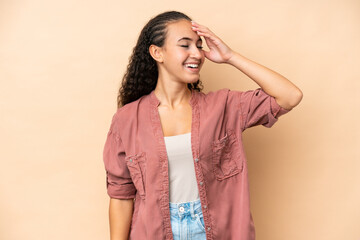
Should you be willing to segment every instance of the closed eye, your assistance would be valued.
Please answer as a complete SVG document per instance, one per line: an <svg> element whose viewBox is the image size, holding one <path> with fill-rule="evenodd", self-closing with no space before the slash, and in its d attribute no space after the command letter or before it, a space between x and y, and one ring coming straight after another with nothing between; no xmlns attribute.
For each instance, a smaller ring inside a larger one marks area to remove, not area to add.
<svg viewBox="0 0 360 240"><path fill-rule="evenodd" d="M185 47L186 48L190 46L186 45L181 45L181 47ZM198 46L199 49L203 49L203 47L202 46Z"/></svg>

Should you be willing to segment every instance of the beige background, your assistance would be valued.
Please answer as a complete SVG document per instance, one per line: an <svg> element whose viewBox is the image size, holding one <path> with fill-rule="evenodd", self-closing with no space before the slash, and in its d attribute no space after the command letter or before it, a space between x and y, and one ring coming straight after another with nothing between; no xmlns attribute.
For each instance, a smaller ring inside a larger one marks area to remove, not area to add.
<svg viewBox="0 0 360 240"><path fill-rule="evenodd" d="M244 1L234 0L212 1L160 1L18 0L0 0L0 131L1 158L0 177L0 239L11 240L109 239L108 222L108 199L105 186L105 172L102 160L102 151L112 115L116 110L116 94L130 55L141 29L150 18L166 10L183 11L199 23L207 26L232 48L247 57L284 75L300 88L304 95L302 102L288 114L284 116L270 129L261 126L247 130L244 134L246 151L248 159L252 210L258 240L360 240L360 162L359 146L360 88L360 2L356 0L286 1ZM235 90L257 89L257 84L231 65L213 63L207 60L201 72L205 92L226 87Z"/></svg>

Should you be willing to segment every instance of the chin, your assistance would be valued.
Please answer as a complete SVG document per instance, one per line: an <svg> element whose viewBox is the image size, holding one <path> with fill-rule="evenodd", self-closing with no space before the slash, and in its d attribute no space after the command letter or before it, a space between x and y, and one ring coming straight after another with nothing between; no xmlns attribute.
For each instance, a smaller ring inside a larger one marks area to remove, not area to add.
<svg viewBox="0 0 360 240"><path fill-rule="evenodd" d="M196 76L198 77L195 77L190 80L186 81L188 83L196 83L200 78L200 76Z"/></svg>

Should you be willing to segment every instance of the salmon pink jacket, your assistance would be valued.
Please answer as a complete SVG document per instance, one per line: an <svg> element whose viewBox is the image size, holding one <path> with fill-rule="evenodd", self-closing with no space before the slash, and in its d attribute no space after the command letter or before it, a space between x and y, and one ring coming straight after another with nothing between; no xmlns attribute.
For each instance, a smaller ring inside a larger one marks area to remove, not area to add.
<svg viewBox="0 0 360 240"><path fill-rule="evenodd" d="M250 209L250 202L247 163L242 140L242 133L245 129L258 125L262 125L269 128L277 121L280 116L290 111L281 107L274 98L260 88L246 91L236 91L225 88L205 94L192 89L190 103L192 110L191 137L191 148L197 184L202 208L207 240L255 240L254 224ZM103 152L103 161L105 166L107 194L112 198L119 199L134 199L134 205L129 236L130 240L173 240L170 218L169 203L169 178L167 153L161 124L158 109L160 102L153 91L118 109L113 116L106 140Z"/></svg>

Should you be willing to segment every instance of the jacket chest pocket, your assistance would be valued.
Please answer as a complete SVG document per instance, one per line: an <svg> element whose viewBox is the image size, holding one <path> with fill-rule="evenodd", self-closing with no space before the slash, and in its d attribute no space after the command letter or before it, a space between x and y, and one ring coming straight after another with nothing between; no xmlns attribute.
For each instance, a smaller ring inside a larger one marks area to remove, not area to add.
<svg viewBox="0 0 360 240"><path fill-rule="evenodd" d="M227 178L231 177L241 172L243 167L243 163L241 158L240 151L239 143L234 132L232 130L228 130L225 135L225 136L212 142L212 165L214 174L218 180L223 180Z"/></svg>
<svg viewBox="0 0 360 240"><path fill-rule="evenodd" d="M141 198L145 200L145 192L146 166L146 156L145 152L141 152L136 154L127 156L125 158L132 180Z"/></svg>

